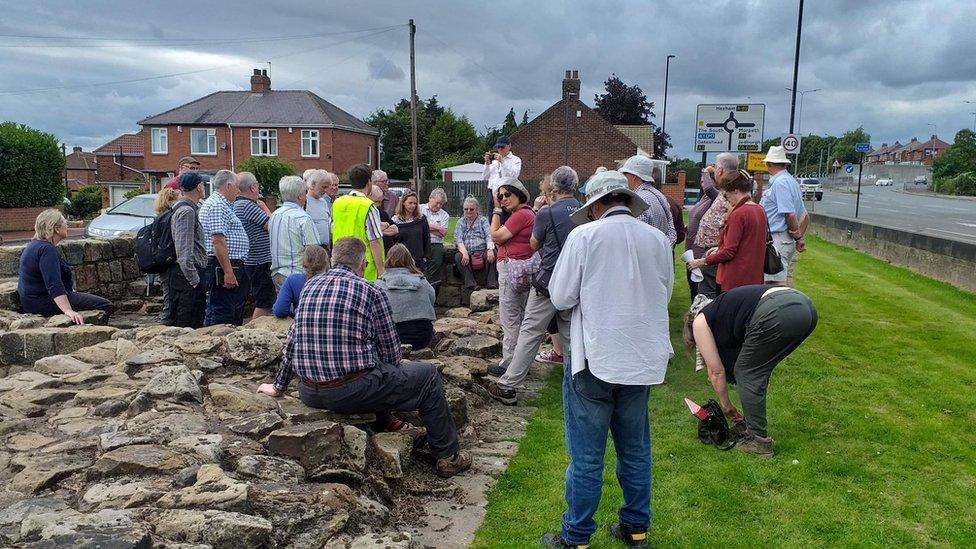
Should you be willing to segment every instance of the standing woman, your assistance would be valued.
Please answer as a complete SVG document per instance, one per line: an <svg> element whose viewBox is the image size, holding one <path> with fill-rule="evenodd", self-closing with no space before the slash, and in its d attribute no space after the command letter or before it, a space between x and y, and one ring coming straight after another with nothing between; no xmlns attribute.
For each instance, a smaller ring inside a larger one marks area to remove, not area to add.
<svg viewBox="0 0 976 549"><path fill-rule="evenodd" d="M422 271L426 269L427 261L430 256L431 250L430 230L426 217L421 214L417 194L413 191L407 191L400 200L395 214L392 218L398 229L397 241L407 247L417 266Z"/></svg>
<svg viewBox="0 0 976 549"><path fill-rule="evenodd" d="M767 434L766 403L768 385L773 369L812 333L818 322L817 310L807 296L795 289L768 285L749 285L735 288L722 294L701 309L700 314L688 313L684 327L684 341L690 351L696 347L706 363L710 382L726 415L733 419L733 431L739 439L735 447L743 452L773 456L773 439ZM728 382L737 384L744 415L740 414L729 399Z"/></svg>
<svg viewBox="0 0 976 549"><path fill-rule="evenodd" d="M159 191L154 202L154 211L157 218L165 212L171 209L174 204L179 200L180 196L178 189L164 188ZM159 278L162 295L162 309L160 315L160 324L169 326L173 324L174 320L174 315L170 307L168 295L168 285L166 277L166 271L154 276Z"/></svg>
<svg viewBox="0 0 976 549"><path fill-rule="evenodd" d="M492 374L497 375L507 368L512 359L524 314L533 275L539 270L541 261L530 243L535 220L535 211L528 205L529 199L528 192L519 180L512 178L502 180L496 192L491 220L491 236L497 248L497 267L499 282L499 315L503 330L502 360ZM509 213L507 220L502 223L502 215Z"/></svg>
<svg viewBox="0 0 976 549"><path fill-rule="evenodd" d="M60 256L56 245L68 236L67 222L60 211L52 208L41 212L35 220L35 237L27 244L20 257L18 291L21 309L26 313L39 314L47 317L63 313L76 324L84 324L83 318L78 311L95 310L103 310L108 316L116 309L110 300L91 294L73 291L73 275L67 262Z"/></svg>
<svg viewBox="0 0 976 549"><path fill-rule="evenodd" d="M695 259L687 263L689 269L699 268L709 265L718 265L716 281L723 292L740 286L763 283L768 229L765 212L761 206L751 201L752 179L750 174L743 169L722 176L719 187L733 206L721 230L718 246L707 253L704 258Z"/></svg>

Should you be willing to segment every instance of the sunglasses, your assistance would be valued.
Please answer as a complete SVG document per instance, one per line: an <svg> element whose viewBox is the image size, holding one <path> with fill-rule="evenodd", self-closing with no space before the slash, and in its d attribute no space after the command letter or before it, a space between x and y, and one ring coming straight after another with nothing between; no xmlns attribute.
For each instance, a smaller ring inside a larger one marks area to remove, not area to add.
<svg viewBox="0 0 976 549"><path fill-rule="evenodd" d="M513 193L507 192L501 192L499 193L498 194L498 198L503 200L513 196Z"/></svg>

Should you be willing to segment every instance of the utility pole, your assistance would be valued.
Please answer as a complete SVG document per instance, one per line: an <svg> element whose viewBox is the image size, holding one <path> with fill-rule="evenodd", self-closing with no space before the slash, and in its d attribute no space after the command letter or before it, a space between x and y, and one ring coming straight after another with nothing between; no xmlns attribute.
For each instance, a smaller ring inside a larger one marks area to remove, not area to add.
<svg viewBox="0 0 976 549"><path fill-rule="evenodd" d="M63 172L63 180L65 185L66 191L66 196L70 192L68 187L67 168L66 161L64 167ZM61 147L62 156L66 159L66 146L62 142Z"/></svg>
<svg viewBox="0 0 976 549"><path fill-rule="evenodd" d="M412 149L412 168L413 182L412 187L415 191L419 190L418 151L417 121L417 109L416 100L417 96L416 85L415 50L415 41L416 27L413 19L409 19L410 55L410 72L411 94L410 104L411 108L411 127Z"/></svg>
<svg viewBox="0 0 976 549"><path fill-rule="evenodd" d="M799 6L797 27L793 76L791 100L791 111L790 118L789 133L794 133L794 119L796 107L796 101L799 59L801 39L803 7L804 0L799 0Z"/></svg>
<svg viewBox="0 0 976 549"><path fill-rule="evenodd" d="M667 105L668 91L669 69L670 60L677 57L674 55L667 55L666 62L666 71L664 95L663 106L662 122L661 126L662 134L663 139L666 134L666 123Z"/></svg>

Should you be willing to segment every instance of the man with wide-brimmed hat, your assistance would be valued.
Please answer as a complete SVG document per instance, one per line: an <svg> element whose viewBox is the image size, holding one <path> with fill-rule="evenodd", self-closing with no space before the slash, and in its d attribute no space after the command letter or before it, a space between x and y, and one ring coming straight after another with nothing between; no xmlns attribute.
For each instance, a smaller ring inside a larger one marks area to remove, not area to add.
<svg viewBox="0 0 976 549"><path fill-rule="evenodd" d="M624 501L618 513L619 520L609 525L611 534L633 546L645 546L651 513L651 446L648 412L649 386L662 382L673 351L668 334L668 306L673 286L671 243L661 230L635 219L649 207L629 186L626 176L618 171L607 171L594 175L587 183L588 201L570 217L579 226L569 234L549 282L551 301L557 310L571 310L569 352L563 378L563 401L567 450L571 458L566 474L566 509L560 534L548 533L541 539L544 547L584 547L598 526L593 518L600 501L607 435L612 432L617 456L617 476L622 488Z"/></svg>
<svg viewBox="0 0 976 549"><path fill-rule="evenodd" d="M770 175L769 183L763 193L760 203L765 210L774 246L779 253L783 263L783 270L778 273L764 275L767 283L793 286L793 277L799 252L805 250L804 235L809 222L809 217L803 203L801 190L797 181L787 170L790 163L782 146L771 146L764 160Z"/></svg>
<svg viewBox="0 0 976 549"><path fill-rule="evenodd" d="M620 173L625 175L630 189L634 191L647 205L647 209L640 215L639 219L661 230L666 236L672 247L677 243L677 233L669 202L665 195L653 186L653 176L654 164L648 156L638 154L627 159L619 169Z"/></svg>
<svg viewBox="0 0 976 549"><path fill-rule="evenodd" d="M484 158L485 167L482 178L488 181L488 185L493 197L504 179L518 179L520 175L522 162L520 158L511 152L512 147L510 137L502 135L497 138L494 146L495 152L486 152Z"/></svg>

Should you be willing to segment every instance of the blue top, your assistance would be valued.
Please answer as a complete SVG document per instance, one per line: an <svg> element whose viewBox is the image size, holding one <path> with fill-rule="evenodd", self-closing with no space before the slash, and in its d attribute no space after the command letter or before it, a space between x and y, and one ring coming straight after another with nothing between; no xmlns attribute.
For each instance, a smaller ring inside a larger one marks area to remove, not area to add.
<svg viewBox="0 0 976 549"><path fill-rule="evenodd" d="M806 211L798 182L787 171L783 170L770 178L769 185L763 194L760 203L764 207L769 224L770 233L787 232L786 214L795 214L798 218Z"/></svg>
<svg viewBox="0 0 976 549"><path fill-rule="evenodd" d="M297 307L300 296L306 282L306 277L305 273L296 273L288 276L282 285L272 309L273 314L277 317L282 318L294 316L294 312Z"/></svg>
<svg viewBox="0 0 976 549"><path fill-rule="evenodd" d="M234 203L234 211L243 226L249 242L249 250L248 255L244 262L247 265L257 265L271 262L270 240L267 225L270 218L257 204L253 199L245 196L239 196Z"/></svg>
<svg viewBox="0 0 976 549"><path fill-rule="evenodd" d="M200 207L198 216L203 229L205 249L208 256L215 256L213 241L213 235L224 235L230 260L243 260L247 258L249 253L249 246L248 237L241 221L234 212L234 205L219 192L215 191Z"/></svg>
<svg viewBox="0 0 976 549"><path fill-rule="evenodd" d="M533 229L533 237L542 244L541 253L541 268L545 271L551 272L554 268L559 256L562 246L566 241L570 233L576 226L569 216L583 206L575 197L567 197L558 200L546 208L539 210Z"/></svg>
<svg viewBox="0 0 976 549"><path fill-rule="evenodd" d="M57 248L51 242L44 240L33 240L27 244L20 257L18 291L21 308L28 313L38 313L49 309L54 298L64 295L73 290L73 277L70 267L60 255Z"/></svg>

